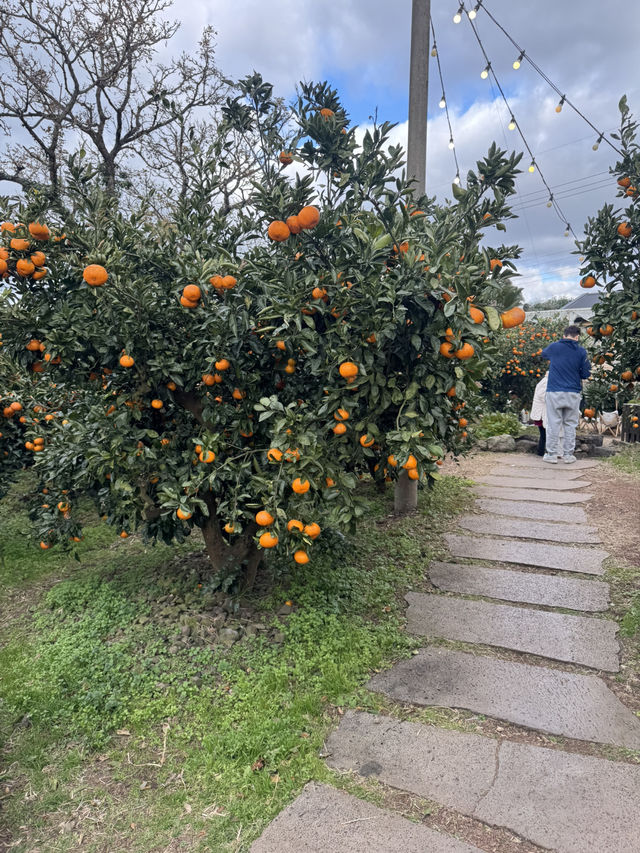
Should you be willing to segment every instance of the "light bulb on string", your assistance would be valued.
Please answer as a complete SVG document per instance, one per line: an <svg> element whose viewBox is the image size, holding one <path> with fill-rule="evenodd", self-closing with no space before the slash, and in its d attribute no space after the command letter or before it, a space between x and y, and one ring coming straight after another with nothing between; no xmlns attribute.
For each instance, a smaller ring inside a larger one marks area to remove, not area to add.
<svg viewBox="0 0 640 853"><path fill-rule="evenodd" d="M553 195L551 195L550 194L549 199L546 205L549 208L551 208L553 204Z"/></svg>
<svg viewBox="0 0 640 853"><path fill-rule="evenodd" d="M451 136L448 144L448 148L451 150L453 150L455 146L454 140Z"/></svg>
<svg viewBox="0 0 640 853"><path fill-rule="evenodd" d="M434 45L431 51L431 56L435 58L438 54L437 53L437 48L435 44Z"/></svg>
<svg viewBox="0 0 640 853"><path fill-rule="evenodd" d="M459 173L456 173L456 175L453 181L454 184L459 185L460 185L460 177Z"/></svg>
<svg viewBox="0 0 640 853"><path fill-rule="evenodd" d="M476 17L481 4L482 3L478 2L475 7L468 12L468 16L470 20L474 20Z"/></svg>
<svg viewBox="0 0 640 853"><path fill-rule="evenodd" d="M491 67L490 63L488 63L481 73L480 75L482 79L487 79Z"/></svg>
<svg viewBox="0 0 640 853"><path fill-rule="evenodd" d="M598 138L594 144L593 143L592 149L593 151L597 151L601 142L602 142L604 134L600 134Z"/></svg>
<svg viewBox="0 0 640 853"><path fill-rule="evenodd" d="M513 115L512 115L509 122L508 127L509 130L514 130L516 127L516 121Z"/></svg>
<svg viewBox="0 0 640 853"><path fill-rule="evenodd" d="M564 105L566 96L563 95L555 109L556 113L560 113L562 111L563 105Z"/></svg>
<svg viewBox="0 0 640 853"><path fill-rule="evenodd" d="M531 173L535 172L535 165L536 167L535 161L536 160L532 159L531 163L528 168L528 171Z"/></svg>
<svg viewBox="0 0 640 853"><path fill-rule="evenodd" d="M444 93L443 93L441 98L439 102L439 106L441 109L445 108L446 104L445 96Z"/></svg>
<svg viewBox="0 0 640 853"><path fill-rule="evenodd" d="M522 60L523 60L525 53L523 50L519 55L517 59L515 60L514 61L512 66L514 70L518 70L520 68Z"/></svg>
<svg viewBox="0 0 640 853"><path fill-rule="evenodd" d="M568 222L566 225L566 229L564 233L565 238L566 237L569 237L570 229L571 226L570 226Z"/></svg>
<svg viewBox="0 0 640 853"><path fill-rule="evenodd" d="M452 21L456 24L459 24L461 22L462 18L462 12L464 11L464 7L462 3L454 16Z"/></svg>

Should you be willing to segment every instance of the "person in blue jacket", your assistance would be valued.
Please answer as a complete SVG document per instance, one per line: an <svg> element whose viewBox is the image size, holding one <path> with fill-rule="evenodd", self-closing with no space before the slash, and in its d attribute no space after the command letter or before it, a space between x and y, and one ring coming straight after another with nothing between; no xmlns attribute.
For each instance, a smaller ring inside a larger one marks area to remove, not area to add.
<svg viewBox="0 0 640 853"><path fill-rule="evenodd" d="M542 357L550 361L546 395L547 422L546 427L546 446L543 461L554 464L558 462L558 442L561 425L564 431L562 455L565 463L575 462L575 434L578 423L582 390L582 381L590 376L590 366L586 350L578 344L580 333L579 327L570 324L564 331L562 339L552 343L542 351Z"/></svg>

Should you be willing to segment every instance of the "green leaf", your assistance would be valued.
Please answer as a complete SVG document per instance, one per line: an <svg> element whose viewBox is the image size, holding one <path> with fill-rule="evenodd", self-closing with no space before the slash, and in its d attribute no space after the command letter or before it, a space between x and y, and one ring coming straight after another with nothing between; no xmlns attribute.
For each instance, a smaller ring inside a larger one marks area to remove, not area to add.
<svg viewBox="0 0 640 853"><path fill-rule="evenodd" d="M501 322L500 317L496 309L492 306L488 306L484 308L487 319L488 325L492 331L497 331L501 326Z"/></svg>

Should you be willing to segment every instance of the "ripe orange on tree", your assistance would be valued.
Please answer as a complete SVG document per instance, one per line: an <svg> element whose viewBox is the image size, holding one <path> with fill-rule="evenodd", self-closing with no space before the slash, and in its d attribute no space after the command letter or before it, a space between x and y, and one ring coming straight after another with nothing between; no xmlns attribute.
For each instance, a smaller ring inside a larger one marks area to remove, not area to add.
<svg viewBox="0 0 640 853"><path fill-rule="evenodd" d="M104 285L108 279L108 273L104 266L97 264L90 264L83 269L83 280L89 285L93 287L98 287Z"/></svg>

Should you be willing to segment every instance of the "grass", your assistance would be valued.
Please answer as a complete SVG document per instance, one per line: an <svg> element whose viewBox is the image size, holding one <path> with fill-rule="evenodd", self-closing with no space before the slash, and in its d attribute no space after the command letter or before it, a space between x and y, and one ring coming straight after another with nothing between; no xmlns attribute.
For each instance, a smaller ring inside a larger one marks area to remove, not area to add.
<svg viewBox="0 0 640 853"><path fill-rule="evenodd" d="M640 443L635 443L607 461L618 470L622 472L640 477Z"/></svg>
<svg viewBox="0 0 640 853"><path fill-rule="evenodd" d="M382 700L364 689L370 672L411 651L415 643L402 631L402 593L419 579L439 547L438 537L454 514L468 506L469 492L461 480L445 477L421 497L419 515L400 521L389 519L390 497L369 492L370 516L351 540L327 531L317 542L312 563L291 576L276 564L273 583L249 602L253 618L281 631L278 643L250 636L228 649L204 640L182 641L215 599L201 562L193 558L196 545L150 548L135 538L122 541L96 519L88 525L79 552L81 563L55 549L37 554L27 539L27 520L19 488L0 503L4 556L0 577L13 618L3 627L0 654L0 742L7 771L0 778L5 791L4 820L19 853L38 847L50 851L117 849L135 851L162 849L178 838L191 850L246 851L264 827L311 779L349 787L356 785L334 775L319 757L326 734L345 708L378 708ZM294 603L293 613L280 619L275 614L286 599ZM371 786L358 792L374 800L381 795ZM12 606L28 600L29 609Z"/></svg>

